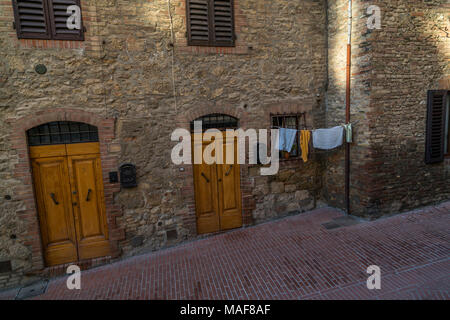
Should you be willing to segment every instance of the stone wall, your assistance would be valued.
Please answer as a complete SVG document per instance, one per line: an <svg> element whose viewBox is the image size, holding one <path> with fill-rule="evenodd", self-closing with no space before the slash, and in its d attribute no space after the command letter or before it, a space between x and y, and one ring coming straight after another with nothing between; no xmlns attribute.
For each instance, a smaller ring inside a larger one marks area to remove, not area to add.
<svg viewBox="0 0 450 320"><path fill-rule="evenodd" d="M235 0L237 42L234 48L187 47L184 0L170 0L170 12L167 0L137 0L132 3L124 0L82 0L83 22L87 29L85 42L38 40L18 40L12 27L13 13L10 1L0 2L0 199L0 261L11 261L12 271L0 273L0 288L17 285L26 281L44 267L24 130L47 121L76 119L99 126L109 231L111 235L112 259L158 249L197 237L192 167L172 165L170 136L175 127L188 128L190 121L210 113L223 113L238 117L242 128L271 128L270 114L287 114L307 112L307 123L310 128L338 125L345 120L345 60L347 0L302 0ZM421 1L417 0L369 1L355 0L354 5L352 87L352 121L357 121L351 159L351 213L373 217L446 199L450 192L448 182L450 162L430 166L423 163L427 89L450 89L447 26L449 5L443 0ZM241 184L244 226L314 208L324 200L330 205L342 208L344 203L343 148L331 152L314 152L307 163L297 159L281 160L279 175L266 177L260 176L258 166L241 165ZM138 188L121 190L118 184L109 184L107 173L126 161L137 165ZM382 9L382 30L367 30L365 9L373 3ZM49 72L40 76L33 70L36 64L45 64Z"/></svg>
<svg viewBox="0 0 450 320"><path fill-rule="evenodd" d="M372 154L372 163L379 163L378 168L382 168L381 173L372 168L372 174L376 183L373 188L373 198L380 201L373 201L373 205L378 207L379 213L400 211L447 199L450 195L449 170L448 162L435 165L425 165L424 160L425 155L426 109L427 90L438 89L450 89L450 62L449 58L450 36L448 32L450 28L450 6L446 0L422 1L403 1L397 0L388 2L380 1L375 2L381 7L384 14L382 30L373 34L372 94L368 112L370 119L370 135Z"/></svg>
<svg viewBox="0 0 450 320"><path fill-rule="evenodd" d="M209 113L225 113L238 117L243 128L270 128L270 113L308 112L308 125L324 126L326 71L326 10L324 0L286 1L235 0L237 44L235 48L187 47L185 35L186 29L184 0L171 0L170 20L167 0L137 0L132 3L122 0L82 0L83 22L87 29L85 42L29 40L18 40L12 27L13 13L9 1L0 2L0 149L0 261L11 261L13 272L0 274L0 287L14 286L29 280L31 275L43 267L41 248L25 138L25 129L45 119L75 119L77 115L89 113L100 120L96 125L108 127L112 123L111 132L101 141L105 188L110 194L107 198L108 223L113 241L117 242L114 256L122 257L175 244L196 237L195 210L192 170L188 165L183 170L172 164L170 135L176 127L188 128L191 120ZM313 157L306 165L296 160L284 161L278 176L262 179L256 172L257 166L242 166L242 191L244 215L244 223L248 225L276 217L313 208L320 193L323 160ZM120 191L118 184L108 185L105 168L112 170L125 161L137 165L138 188ZM45 64L49 71L44 75L39 75L33 70L36 64ZM31 188L21 189L24 182ZM85 122L94 122L88 115ZM7 194L12 200L3 200Z"/></svg>
<svg viewBox="0 0 450 320"><path fill-rule="evenodd" d="M351 165L351 199L352 213L373 217L405 210L447 199L450 193L450 186L448 182L449 162L433 165L425 165L425 130L427 89L450 89L449 77L450 73L449 54L449 5L446 0L434 1L408 1L404 0L386 1L354 1L352 86L352 121L360 121L356 126L355 142L352 146ZM327 118L329 126L344 121L345 95L345 72L346 10L348 1L329 1L329 75L330 83L327 98ZM343 151L328 158L325 194L330 203L343 207ZM382 19L381 29L368 30L366 26L367 18L366 9L370 4L381 7Z"/></svg>
<svg viewBox="0 0 450 320"><path fill-rule="evenodd" d="M367 30L365 10L369 3L365 5L360 1L353 1L352 43L351 92L351 121L358 124L354 127L354 142L351 146L351 186L350 190L352 213L360 213L364 211L369 201L370 176L366 175L365 165L370 153L369 134L367 111L370 101L372 55L370 38L372 34ZM327 106L326 123L328 127L339 125L345 123L346 99L345 101L346 87L347 41L348 35L348 1L340 0L336 1L328 1L328 77L329 81L327 90L326 101ZM325 187L323 191L324 197L329 205L345 209L345 151L343 147L327 153L326 169L324 180Z"/></svg>
<svg viewBox="0 0 450 320"><path fill-rule="evenodd" d="M12 272L0 273L0 287L14 286L28 279L25 274L42 265L42 255L40 251L40 235L37 227L37 217L32 190L24 127L17 127L15 121L23 117L38 118L40 113L44 110L61 107L88 110L100 115L105 111L104 93L98 89L102 67L99 62L98 29L95 1L82 1L84 24L87 28L86 41L80 42L41 40L18 40L15 31L12 27L14 19L11 1L2 1L0 5L0 185L0 261L11 261ZM47 74L40 76L34 70L34 66L40 63L45 64L48 70Z"/></svg>

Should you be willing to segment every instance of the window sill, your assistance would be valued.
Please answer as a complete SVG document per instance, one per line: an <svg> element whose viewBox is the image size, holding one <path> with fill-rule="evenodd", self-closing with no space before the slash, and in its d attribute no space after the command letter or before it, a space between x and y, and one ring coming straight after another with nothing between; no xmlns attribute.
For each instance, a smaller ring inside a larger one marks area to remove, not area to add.
<svg viewBox="0 0 450 320"><path fill-rule="evenodd" d="M234 44L206 44L194 43L190 43L188 42L187 46L190 47L200 47L217 48L234 48L237 46Z"/></svg>
<svg viewBox="0 0 450 320"><path fill-rule="evenodd" d="M27 39L19 39L19 42L22 48L35 49L77 49L85 47L85 41L63 40L49 40Z"/></svg>
<svg viewBox="0 0 450 320"><path fill-rule="evenodd" d="M296 156L294 157L285 158L283 157L284 158L281 157L279 158L280 162L289 162L298 161L302 159L300 156Z"/></svg>
<svg viewBox="0 0 450 320"><path fill-rule="evenodd" d="M238 44L232 47L223 46L219 47L213 46L209 46L187 45L184 39L177 39L177 45L175 45L175 50L176 52L196 54L236 54L238 55L249 54L251 50L246 46L238 45Z"/></svg>

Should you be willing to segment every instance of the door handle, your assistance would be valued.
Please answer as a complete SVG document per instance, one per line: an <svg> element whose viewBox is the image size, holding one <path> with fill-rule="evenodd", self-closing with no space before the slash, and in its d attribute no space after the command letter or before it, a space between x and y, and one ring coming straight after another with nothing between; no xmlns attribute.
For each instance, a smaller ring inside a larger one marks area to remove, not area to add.
<svg viewBox="0 0 450 320"><path fill-rule="evenodd" d="M54 193L50 193L50 195L56 206L57 205L60 203L56 200L55 195Z"/></svg>
<svg viewBox="0 0 450 320"><path fill-rule="evenodd" d="M92 191L91 189L88 189L88 191L86 199L87 202L90 201L90 195Z"/></svg>
<svg viewBox="0 0 450 320"><path fill-rule="evenodd" d="M206 181L207 183L211 182L209 180L203 172L202 171L201 175Z"/></svg>
<svg viewBox="0 0 450 320"><path fill-rule="evenodd" d="M232 167L233 169L233 164L232 166L231 164L228 170L225 175L226 176L228 176L230 174Z"/></svg>

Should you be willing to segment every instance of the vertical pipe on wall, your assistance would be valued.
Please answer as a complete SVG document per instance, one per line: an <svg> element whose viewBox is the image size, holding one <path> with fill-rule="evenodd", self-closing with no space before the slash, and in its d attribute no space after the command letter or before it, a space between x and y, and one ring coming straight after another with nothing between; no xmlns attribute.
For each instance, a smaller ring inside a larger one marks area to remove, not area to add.
<svg viewBox="0 0 450 320"><path fill-rule="evenodd" d="M352 0L349 0L348 15L348 35L347 50L346 83L346 124L349 124L351 119L350 120L351 90L351 49L352 17ZM346 210L347 214L350 214L350 144L346 142L345 155L345 194Z"/></svg>
<svg viewBox="0 0 450 320"><path fill-rule="evenodd" d="M174 102L175 112L177 115L177 93L175 79L175 69L174 65L175 63L174 59L175 51L175 41L174 30L172 13L171 8L171 1L167 0L168 12L169 16L170 28L170 35L171 37L170 48L172 52L171 57L171 70L172 80L173 92Z"/></svg>

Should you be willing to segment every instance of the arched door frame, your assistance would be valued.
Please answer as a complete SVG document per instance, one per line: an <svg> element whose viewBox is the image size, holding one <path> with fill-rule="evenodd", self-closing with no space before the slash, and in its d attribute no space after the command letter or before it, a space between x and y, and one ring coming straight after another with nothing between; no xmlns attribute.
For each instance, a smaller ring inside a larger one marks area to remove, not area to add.
<svg viewBox="0 0 450 320"><path fill-rule="evenodd" d="M103 178L107 221L110 234L111 258L120 256L119 241L125 238L124 230L116 224L115 217L122 214L120 206L113 203L113 193L120 191L119 185L110 183L108 179L108 172L117 170L119 155L116 148L112 148L115 136L114 129L114 118L102 118L95 114L77 109L66 109L58 108L43 110L20 118L7 120L11 130L9 140L11 144L11 149L16 151L18 162L14 169L14 177L20 181L13 191L14 199L24 204L24 208L17 212L17 216L25 222L27 232L17 240L31 248L31 268L30 272L44 269L43 249L41 244L38 214L35 201L31 168L26 132L30 129L49 122L60 121L69 121L86 123L98 128L99 139Z"/></svg>
<svg viewBox="0 0 450 320"><path fill-rule="evenodd" d="M248 114L241 109L233 106L223 106L221 107L206 104L199 105L193 110L187 110L179 114L177 118L177 127L191 131L190 130L191 121L200 118L209 114L224 114L238 119L239 123L239 127L245 129L249 123L248 118ZM193 238L198 236L197 231L195 202L193 165L185 166L185 171L178 171L179 179L183 181L181 189L181 194L186 205L182 215L183 223L189 234L189 237ZM252 212L255 208L256 204L252 192L251 183L248 172L250 166L247 164L240 166L241 192L243 226L247 226L252 224Z"/></svg>

